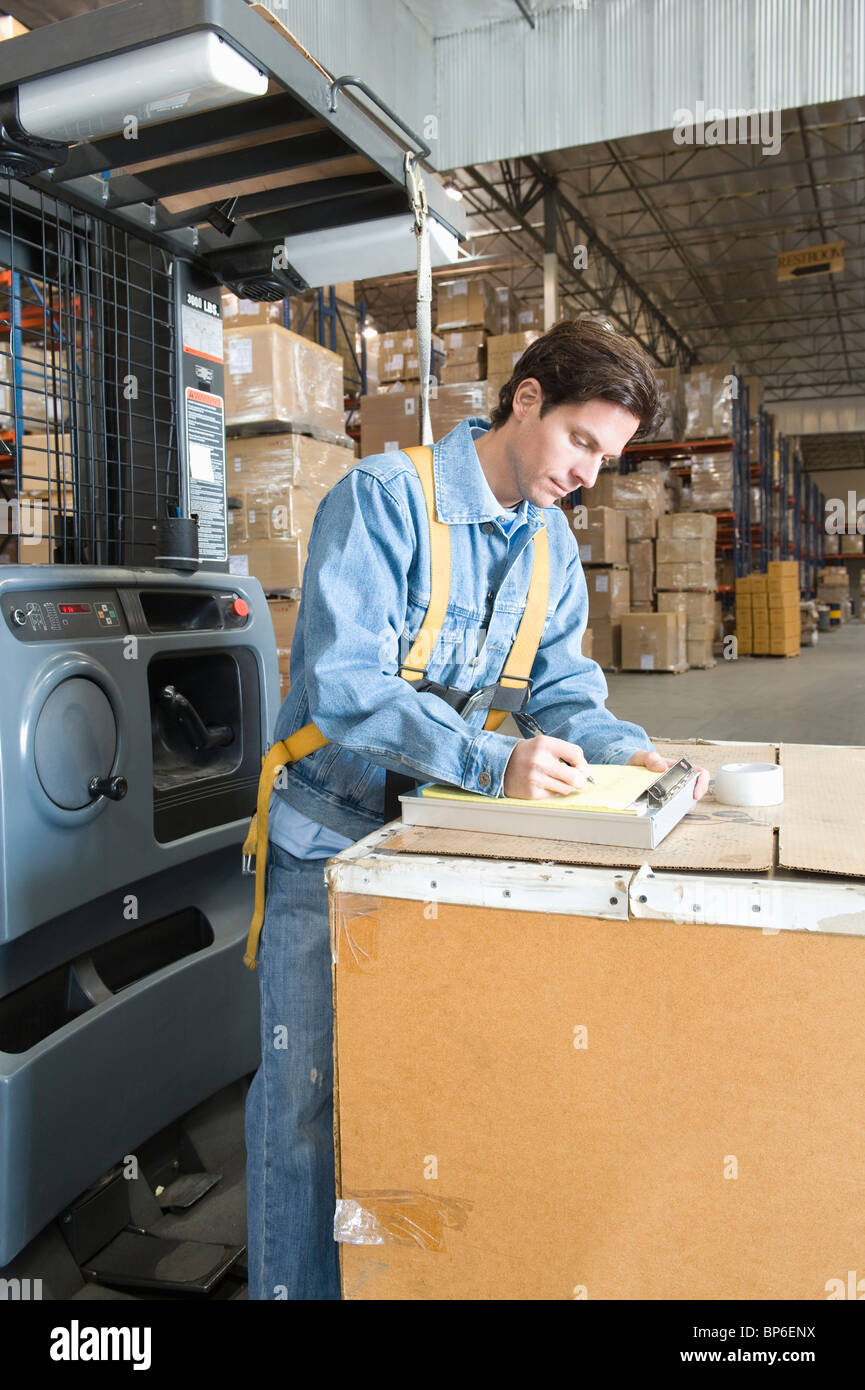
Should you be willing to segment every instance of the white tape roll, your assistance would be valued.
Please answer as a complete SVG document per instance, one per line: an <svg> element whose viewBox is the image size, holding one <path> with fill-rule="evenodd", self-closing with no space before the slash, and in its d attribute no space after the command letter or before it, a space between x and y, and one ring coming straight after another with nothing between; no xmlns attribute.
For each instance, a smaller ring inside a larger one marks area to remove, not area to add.
<svg viewBox="0 0 865 1390"><path fill-rule="evenodd" d="M714 794L717 800L726 804L742 806L773 806L783 802L783 770L779 765L766 763L729 763L717 767L714 776Z"/></svg>

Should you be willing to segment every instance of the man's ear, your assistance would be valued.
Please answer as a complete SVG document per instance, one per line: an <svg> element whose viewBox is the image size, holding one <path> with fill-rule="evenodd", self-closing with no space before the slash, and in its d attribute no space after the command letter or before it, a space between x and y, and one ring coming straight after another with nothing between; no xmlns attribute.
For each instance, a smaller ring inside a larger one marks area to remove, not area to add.
<svg viewBox="0 0 865 1390"><path fill-rule="evenodd" d="M527 378L519 384L514 394L513 406L516 410L518 403L521 411L525 410L539 403L542 399L542 393L539 382L533 378ZM519 395L519 404L516 400Z"/></svg>

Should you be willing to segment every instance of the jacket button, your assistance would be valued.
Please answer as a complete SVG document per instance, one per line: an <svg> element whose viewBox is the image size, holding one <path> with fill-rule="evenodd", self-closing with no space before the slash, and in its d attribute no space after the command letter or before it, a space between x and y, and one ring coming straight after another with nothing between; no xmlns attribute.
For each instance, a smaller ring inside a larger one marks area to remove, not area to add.
<svg viewBox="0 0 865 1390"><path fill-rule="evenodd" d="M479 774L478 781L479 785L484 788L490 785L491 779L489 772L485 770Z"/></svg>
<svg viewBox="0 0 865 1390"><path fill-rule="evenodd" d="M494 530L493 524L490 522L484 522L481 527L482 531L486 534L492 534Z"/></svg>

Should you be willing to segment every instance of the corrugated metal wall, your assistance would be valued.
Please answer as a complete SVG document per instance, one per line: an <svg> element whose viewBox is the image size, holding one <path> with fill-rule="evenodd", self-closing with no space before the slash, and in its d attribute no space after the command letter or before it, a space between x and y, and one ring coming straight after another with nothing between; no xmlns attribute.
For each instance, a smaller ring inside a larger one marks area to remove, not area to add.
<svg viewBox="0 0 865 1390"><path fill-rule="evenodd" d="M513 18L474 27L488 7L464 3L464 32L434 39L410 8L414 0L270 0L269 6L330 71L360 75L421 133L429 115L438 116L439 134L431 140L434 164L443 169L671 128L677 108L695 110L698 99L708 107L779 110L865 94L865 3L861 0L589 0L584 10L577 0L537 4L537 28L531 31L514 4Z"/></svg>
<svg viewBox="0 0 865 1390"><path fill-rule="evenodd" d="M516 11L514 21L439 39L435 46L437 97L441 119L441 167L447 168L670 128L677 108L694 109L699 99L708 107L778 110L865 94L865 5L862 0L590 0L586 10L568 4L540 15L536 31L529 30Z"/></svg>

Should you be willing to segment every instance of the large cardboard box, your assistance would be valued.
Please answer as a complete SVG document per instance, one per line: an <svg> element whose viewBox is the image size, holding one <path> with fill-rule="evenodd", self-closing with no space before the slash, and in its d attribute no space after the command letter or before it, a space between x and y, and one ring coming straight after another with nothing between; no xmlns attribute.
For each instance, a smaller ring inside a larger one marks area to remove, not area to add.
<svg viewBox="0 0 865 1390"><path fill-rule="evenodd" d="M448 364L441 371L441 383L447 385L466 382L481 382L486 380L486 365L482 360L477 360L473 363L459 363L452 365Z"/></svg>
<svg viewBox="0 0 865 1390"><path fill-rule="evenodd" d="M657 440L676 441L683 439L684 407L684 399L681 370L675 366L670 368L654 368L654 373L659 383L662 407L664 411L664 419L662 424L652 437Z"/></svg>
<svg viewBox="0 0 865 1390"><path fill-rule="evenodd" d="M229 544L251 539L273 538L286 531L301 540L301 564L305 563L307 543L318 506L328 491L355 464L354 450L301 435L269 435L227 440L226 493L242 501L241 509L229 512ZM275 534L272 528L274 515L280 518Z"/></svg>
<svg viewBox="0 0 865 1390"><path fill-rule="evenodd" d="M862 555L865 551L865 536L858 534L841 533L839 536L840 548L839 553L843 555Z"/></svg>
<svg viewBox="0 0 865 1390"><path fill-rule="evenodd" d="M683 379L684 407L684 438L689 439L719 437L730 438L732 433L732 409L733 393L736 388L733 363L720 363L709 366L693 368Z"/></svg>
<svg viewBox="0 0 865 1390"><path fill-rule="evenodd" d="M441 335L447 357L447 361L458 360L454 355L460 352L478 353L485 351L489 333L486 328L472 328L448 330Z"/></svg>
<svg viewBox="0 0 865 1390"><path fill-rule="evenodd" d="M287 692L290 674L290 653L299 607L299 599L268 599L268 608L273 625L276 642L282 697Z"/></svg>
<svg viewBox="0 0 865 1390"><path fill-rule="evenodd" d="M277 422L291 423L300 428L316 427L335 436L344 436L345 426L342 359L338 355L276 324L267 324L227 330L224 335L226 359L226 427Z"/></svg>
<svg viewBox="0 0 865 1390"><path fill-rule="evenodd" d="M489 382L441 384L430 398L430 417L434 438L438 440L448 433L464 419L472 417L487 420L497 401L497 393L492 390Z"/></svg>
<svg viewBox="0 0 865 1390"><path fill-rule="evenodd" d="M284 325L285 301L254 301L241 298L225 289L222 295L222 315L225 326L232 328L272 324Z"/></svg>
<svg viewBox="0 0 865 1390"><path fill-rule="evenodd" d="M397 381L416 381L420 379L420 368L415 330L408 329L395 333L389 333L381 336L379 354L379 376L382 383ZM431 371L435 364L436 356L439 361L444 357L444 341L436 335L431 336L431 348L434 356L431 360Z"/></svg>
<svg viewBox="0 0 865 1390"><path fill-rule="evenodd" d="M585 570L589 604L589 624L592 628L597 644L599 623L603 621L617 621L629 610L630 600L630 575L629 570L611 567L603 567Z"/></svg>
<svg viewBox="0 0 865 1390"><path fill-rule="evenodd" d="M665 505L665 487L663 477L657 474L634 472L622 474L612 470L602 470L592 490L583 490L583 502L595 506L608 506L624 512L627 522L627 537L628 541L653 539L657 531L657 518L663 514Z"/></svg>
<svg viewBox="0 0 865 1390"><path fill-rule="evenodd" d="M71 487L75 479L75 460L73 454L72 436L68 433L55 434L50 428L45 434L32 434L22 436L19 452L22 492L34 495L56 497L58 493Z"/></svg>
<svg viewBox="0 0 865 1390"><path fill-rule="evenodd" d="M581 644L581 651L583 656L589 659L593 658L593 633L591 628L587 627L584 631Z"/></svg>
<svg viewBox="0 0 865 1390"><path fill-rule="evenodd" d="M627 544L628 561L631 577L631 604L647 603L651 606L654 594L655 563L654 548L655 542L648 540L629 540Z"/></svg>
<svg viewBox="0 0 865 1390"><path fill-rule="evenodd" d="M493 334L497 331L500 313L493 285L483 277L463 278L438 281L436 285L436 326L439 333L446 329L485 328Z"/></svg>
<svg viewBox="0 0 865 1390"><path fill-rule="evenodd" d="M686 616L678 612L633 613L622 616L622 668L626 670L679 672L687 669L687 653Z"/></svg>
<svg viewBox="0 0 865 1390"><path fill-rule="evenodd" d="M510 376L528 346L541 336L535 329L489 337L487 345L487 360L489 373Z"/></svg>
<svg viewBox="0 0 865 1390"><path fill-rule="evenodd" d="M733 456L731 452L697 455L692 458L691 469L691 494L688 509L697 512L719 513L732 511L734 506L733 489Z"/></svg>
<svg viewBox="0 0 865 1390"><path fill-rule="evenodd" d="M677 563L658 563L656 569L656 586L658 590L672 589L676 590L687 589L715 591L715 569L712 563L695 561Z"/></svg>
<svg viewBox="0 0 865 1390"><path fill-rule="evenodd" d="M368 457L372 455L418 445L420 441L420 410L419 399L415 391L389 391L361 397L360 405L361 443L361 457Z"/></svg>
<svg viewBox="0 0 865 1390"><path fill-rule="evenodd" d="M627 566L628 562L626 519L624 514L607 507L589 507L573 513L574 521L585 519L586 525L578 528L574 525L574 534L578 544L580 558L584 566L609 565Z"/></svg>
<svg viewBox="0 0 865 1390"><path fill-rule="evenodd" d="M692 629L696 632L698 625L708 626L714 623L714 594L705 592L665 591L657 595L657 606L659 612L683 612L686 616L689 634Z"/></svg>
<svg viewBox="0 0 865 1390"><path fill-rule="evenodd" d="M258 579L266 593L283 593L287 591L300 589L302 568L300 540L286 532L279 533L275 527L270 538L250 540L239 544L236 550L229 549L229 567L231 573L253 576Z"/></svg>
<svg viewBox="0 0 865 1390"><path fill-rule="evenodd" d="M714 516L694 513L668 513L658 518L658 539L697 539L715 543L717 528L717 520Z"/></svg>
<svg viewBox="0 0 865 1390"><path fill-rule="evenodd" d="M592 643L592 659L605 670L619 670L621 666L621 619L613 620L597 617L591 619Z"/></svg>

